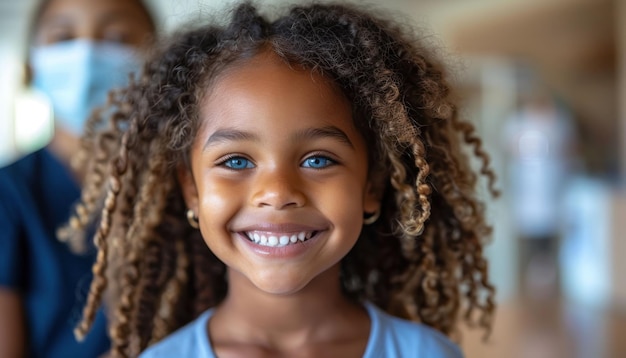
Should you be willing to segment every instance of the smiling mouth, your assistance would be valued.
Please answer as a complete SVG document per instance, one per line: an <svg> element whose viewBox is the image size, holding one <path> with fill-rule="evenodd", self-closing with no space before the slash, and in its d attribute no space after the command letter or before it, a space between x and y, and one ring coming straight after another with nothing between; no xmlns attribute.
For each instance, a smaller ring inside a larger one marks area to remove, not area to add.
<svg viewBox="0 0 626 358"><path fill-rule="evenodd" d="M261 246L276 247L281 247L301 243L310 239L316 235L320 231L304 231L296 233L272 233L251 231L243 232L243 233L249 240Z"/></svg>

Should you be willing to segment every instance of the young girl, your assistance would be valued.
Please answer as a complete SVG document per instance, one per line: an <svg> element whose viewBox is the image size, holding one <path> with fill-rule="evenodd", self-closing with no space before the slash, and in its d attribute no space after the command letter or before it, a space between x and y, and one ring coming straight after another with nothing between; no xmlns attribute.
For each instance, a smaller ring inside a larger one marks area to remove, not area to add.
<svg viewBox="0 0 626 358"><path fill-rule="evenodd" d="M227 27L209 25L180 35L145 64L143 75L116 97L117 106L106 131L94 131L101 120L93 118L81 158L88 173L82 201L70 226L75 241L94 219L98 224L94 240L99 250L89 300L77 333L84 336L100 303L105 301L112 314L110 332L115 356L170 357L292 356L315 357L460 357L460 349L445 337L455 332L459 315L489 331L494 310L493 295L482 250L489 230L474 190L478 177L470 168L463 143L483 162L481 172L491 181L493 176L472 125L460 119L441 65L428 48L395 25L347 5L296 6L277 20L269 21L248 4L239 5Z"/></svg>

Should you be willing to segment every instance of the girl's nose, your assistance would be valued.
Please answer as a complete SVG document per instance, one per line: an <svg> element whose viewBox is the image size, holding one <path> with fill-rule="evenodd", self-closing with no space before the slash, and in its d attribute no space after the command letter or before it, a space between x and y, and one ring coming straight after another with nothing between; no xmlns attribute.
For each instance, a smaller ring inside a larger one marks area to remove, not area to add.
<svg viewBox="0 0 626 358"><path fill-rule="evenodd" d="M302 184L296 173L289 173L283 170L273 169L271 171L258 173L255 179L253 194L251 198L251 204L256 207L271 207L277 210L302 207L306 202L306 197L302 190Z"/></svg>

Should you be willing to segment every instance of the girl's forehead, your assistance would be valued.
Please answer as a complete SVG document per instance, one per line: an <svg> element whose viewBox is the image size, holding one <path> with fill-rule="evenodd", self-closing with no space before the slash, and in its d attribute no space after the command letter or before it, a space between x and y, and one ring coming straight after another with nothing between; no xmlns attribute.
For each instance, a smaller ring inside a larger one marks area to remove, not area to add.
<svg viewBox="0 0 626 358"><path fill-rule="evenodd" d="M270 49L266 49L249 58L239 60L227 66L219 72L207 87L206 96L210 97L218 91L225 89L232 92L232 87L247 88L257 85L261 88L271 86L279 80L279 77L292 77L293 86L312 84L316 88L318 92L324 96L330 96L340 98L344 101L348 101L340 87L329 77L317 71L295 62L289 62ZM259 80L255 84L255 80Z"/></svg>
<svg viewBox="0 0 626 358"><path fill-rule="evenodd" d="M261 123L285 122L285 130L296 122L300 125L325 127L324 126L337 125L355 135L359 135L353 121L351 104L335 84L328 78L309 69L289 64L274 54L263 52L222 72L211 85L208 92L200 99L199 108L201 127L209 132L227 126L243 127L249 125L253 128Z"/></svg>

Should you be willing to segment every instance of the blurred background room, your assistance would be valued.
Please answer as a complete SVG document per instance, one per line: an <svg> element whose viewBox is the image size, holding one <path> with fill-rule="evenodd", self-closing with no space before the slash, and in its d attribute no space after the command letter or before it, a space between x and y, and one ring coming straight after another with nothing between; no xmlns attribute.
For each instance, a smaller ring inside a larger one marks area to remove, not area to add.
<svg viewBox="0 0 626 358"><path fill-rule="evenodd" d="M483 343L478 331L464 328L461 343L468 358L626 357L626 234L626 100L626 4L625 0L386 0L375 5L424 29L434 45L441 48L453 70L453 79L464 102L463 115L473 120L481 133L499 177L500 199L489 199L488 213L494 228L493 240L488 249L491 277L497 288L499 306L492 335ZM0 0L0 165L4 165L27 153L46 145L52 134L51 111L45 98L25 86L28 25L37 0ZM163 31L168 32L199 16L223 8L224 0L145 0L160 20ZM261 4L294 3L298 0L256 0Z"/></svg>

